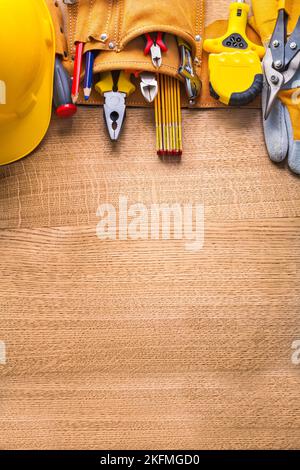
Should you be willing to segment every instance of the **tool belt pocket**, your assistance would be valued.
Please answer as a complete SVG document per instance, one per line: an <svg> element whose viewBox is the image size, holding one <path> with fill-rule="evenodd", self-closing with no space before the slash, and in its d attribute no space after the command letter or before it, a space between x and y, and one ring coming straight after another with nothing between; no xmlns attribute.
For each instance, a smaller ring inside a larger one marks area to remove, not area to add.
<svg viewBox="0 0 300 470"><path fill-rule="evenodd" d="M109 37L109 32L114 29L113 14L114 0L79 0L74 4L69 6L69 13L71 22L75 27L73 33L73 43L80 42L87 44L95 42L99 49L106 49L106 44Z"/></svg>
<svg viewBox="0 0 300 470"><path fill-rule="evenodd" d="M187 41L192 46L194 55L197 55L197 37L200 44L203 31L203 2L198 0L145 0L141 1L133 0L120 0L124 7L124 20L121 32L120 43L122 49L131 41L137 37L149 32L154 32L159 31L181 37ZM201 47L198 47L198 52L201 53Z"/></svg>
<svg viewBox="0 0 300 470"><path fill-rule="evenodd" d="M176 37L181 37L191 46L195 60L195 72L200 76L201 68L202 51L204 28L204 0L79 0L74 4L68 6L68 24L71 25L69 33L69 49L73 51L77 41L85 43L84 52L91 50L99 51L94 63L94 74L115 70L126 70L156 72L150 56L144 54L145 42L144 36L146 33L165 32L165 40L168 50L163 56L163 62L159 72L174 77L179 77L178 72L180 61L180 55ZM97 104L101 101L98 95L93 93L89 104ZM140 102L136 96L132 97L133 104L145 104L141 97Z"/></svg>

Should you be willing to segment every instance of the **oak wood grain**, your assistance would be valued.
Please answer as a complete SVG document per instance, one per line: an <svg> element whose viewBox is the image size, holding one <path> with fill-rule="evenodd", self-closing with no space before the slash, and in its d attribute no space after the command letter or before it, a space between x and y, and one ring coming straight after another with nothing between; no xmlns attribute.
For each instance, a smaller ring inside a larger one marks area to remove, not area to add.
<svg viewBox="0 0 300 470"><path fill-rule="evenodd" d="M115 147L109 142L100 109L81 109L71 122L62 122L54 117L45 140L31 156L13 165L0 168L0 340L6 343L7 363L0 366L0 449L7 449L117 449L300 448L300 366L291 364L292 342L300 339L300 238L300 179L291 174L284 164L277 166L269 162L264 145L260 112L256 110L183 111L184 157L181 164L159 161L155 154L155 134L152 111L130 108L122 140ZM205 243L203 251L186 252L183 240L101 241L96 237L97 207L105 202L117 205L120 194L126 196L129 203L192 203L205 205ZM218 17L227 18L228 0L213 0L206 16L207 24Z"/></svg>
<svg viewBox="0 0 300 470"><path fill-rule="evenodd" d="M0 448L111 448L296 448L300 442L299 368L291 363L291 344L300 337L299 307L300 197L299 180L283 166L277 167L268 160L263 142L260 113L254 110L184 112L185 153L181 165L162 162L155 157L152 115L146 110L130 110L125 131L118 147L112 148L103 125L101 112L97 109L81 109L71 124L54 119L46 139L33 155L13 165L0 169L0 218L1 308L0 339L6 342L8 364L0 366ZM205 247L197 253L186 252L183 241L100 241L96 236L97 206L105 201L116 205L120 194L128 197L129 203L205 203Z"/></svg>

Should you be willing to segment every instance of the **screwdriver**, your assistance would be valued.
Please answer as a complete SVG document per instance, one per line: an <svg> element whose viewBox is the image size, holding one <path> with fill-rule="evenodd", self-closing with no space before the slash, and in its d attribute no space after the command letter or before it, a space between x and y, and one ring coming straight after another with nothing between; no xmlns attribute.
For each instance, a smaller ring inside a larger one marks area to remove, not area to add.
<svg viewBox="0 0 300 470"><path fill-rule="evenodd" d="M71 94L71 83L70 78L59 57L56 57L55 61L54 76L54 89L53 100L57 115L62 118L67 118L72 116L76 113L77 109L76 105L72 103Z"/></svg>

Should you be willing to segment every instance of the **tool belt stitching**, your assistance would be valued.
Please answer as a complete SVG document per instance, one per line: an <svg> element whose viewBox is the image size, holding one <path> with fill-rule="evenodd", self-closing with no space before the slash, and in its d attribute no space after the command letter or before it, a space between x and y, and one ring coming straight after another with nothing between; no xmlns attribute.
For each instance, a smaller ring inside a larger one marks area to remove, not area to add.
<svg viewBox="0 0 300 470"><path fill-rule="evenodd" d="M72 49L73 45L72 36L73 30L72 26L73 20L70 10L73 5L68 5L67 8L67 14L68 32L68 56L69 60L71 55L72 55Z"/></svg>
<svg viewBox="0 0 300 470"><path fill-rule="evenodd" d="M205 108L214 109L211 107L211 103L201 102L201 108ZM140 107L141 105L141 101L135 101L131 100L130 103L131 106L135 106ZM99 105L99 100L96 100L92 98L91 97L89 101L91 105ZM223 103L216 102L214 108L217 108L224 109L224 106L221 104ZM143 107L148 109L152 109L152 106L149 104L143 103Z"/></svg>
<svg viewBox="0 0 300 470"><path fill-rule="evenodd" d="M117 46L118 43L119 25L119 2L118 0L114 0L115 5L114 18L114 41Z"/></svg>
<svg viewBox="0 0 300 470"><path fill-rule="evenodd" d="M197 2L196 3L196 10L195 27L196 34L198 31L198 27L200 24L200 20L199 16L200 12L200 4L203 2L201 1Z"/></svg>
<svg viewBox="0 0 300 470"><path fill-rule="evenodd" d="M92 9L95 3L95 0L89 0L89 5L88 22L88 36L89 38L91 34L90 33L92 29Z"/></svg>
<svg viewBox="0 0 300 470"><path fill-rule="evenodd" d="M125 18L124 11L124 0L119 0L118 13L118 33L117 42L117 46L119 46L120 38L121 27L121 23L124 22L124 16Z"/></svg>
<svg viewBox="0 0 300 470"><path fill-rule="evenodd" d="M90 37L88 41L88 42L85 43L84 48L84 53L91 50L102 52L108 52L104 44L100 43L95 39Z"/></svg>
<svg viewBox="0 0 300 470"><path fill-rule="evenodd" d="M138 65L136 64L143 65L149 65L149 62L145 61L143 61L137 60L139 61L133 60L119 60L119 59L115 61L108 61L104 63L105 66L122 64L133 64ZM167 64L164 64L163 67L171 70L174 71L178 72L178 68L176 67L171 66ZM180 78L182 81L181 77Z"/></svg>
<svg viewBox="0 0 300 470"><path fill-rule="evenodd" d="M96 0L88 0L92 3L89 3L88 26L86 36L82 42L84 42L87 47L91 41L95 41L99 42L101 35L104 31L108 31L110 20L111 22L112 12L113 0L106 0L108 1L106 21L103 31L99 32L96 34L93 30L93 10L96 5L95 4ZM103 45L101 40L101 47L99 47L99 50L105 50L105 46ZM85 49L85 53L88 50L90 49ZM74 42L76 42L76 38L74 38Z"/></svg>
<svg viewBox="0 0 300 470"><path fill-rule="evenodd" d="M75 52L75 48L74 48L76 37L75 38L78 19L79 6L78 3L74 3L76 4L68 5L68 11L70 19L70 46L69 44L71 56L72 55L73 56ZM74 12L74 14L71 13Z"/></svg>
<svg viewBox="0 0 300 470"><path fill-rule="evenodd" d="M200 3L200 1L196 3L196 12L195 29L197 35L199 30L200 33L200 23L201 21L198 15L200 15L200 4L202 4L202 0ZM196 50L196 54L198 57L199 47L197 43Z"/></svg>
<svg viewBox="0 0 300 470"><path fill-rule="evenodd" d="M135 101L131 100L130 103L131 106L141 107L141 102L139 101ZM99 100L96 100L92 98L91 97L89 101L91 105L95 105L98 106L99 104ZM146 104L142 107L149 109L153 109L151 105L147 104Z"/></svg>
<svg viewBox="0 0 300 470"><path fill-rule="evenodd" d="M105 27L105 31L108 31L110 22L112 17L113 3L114 0L107 0L109 1L109 5L108 10L107 19ZM100 34L101 36L101 33Z"/></svg>
<svg viewBox="0 0 300 470"><path fill-rule="evenodd" d="M170 25L163 24L159 24L155 23L157 24L149 25L146 27L140 27L132 30L124 36L123 41L122 39L121 47L124 48L127 44L129 42L128 39L132 37L132 39L136 38L138 36L148 32L154 32L159 31L166 32L170 34L174 34L178 36L180 32L185 36L183 37L188 36L192 39L192 43L194 46L195 42L195 39L193 35L185 30L182 29L177 27L176 28L170 27Z"/></svg>
<svg viewBox="0 0 300 470"><path fill-rule="evenodd" d="M218 103L215 99L213 108L212 107L212 103L210 102L201 102L201 108L209 108L209 109L218 108L225 109L223 104L219 102ZM232 108L229 106L225 107L228 108Z"/></svg>
<svg viewBox="0 0 300 470"><path fill-rule="evenodd" d="M116 1L117 0L113 0L113 13L114 13L112 21L113 25L113 41L117 40L116 39L116 36L117 32L116 34L117 29L116 20L116 16L115 9L117 8Z"/></svg>
<svg viewBox="0 0 300 470"><path fill-rule="evenodd" d="M204 18L204 4L203 0L197 2L196 25L196 34L198 34L198 30L201 37L201 41L196 45L197 53L197 58L200 62L196 65L200 68L202 64L202 60L203 40ZM198 27L198 21L199 23L199 30Z"/></svg>

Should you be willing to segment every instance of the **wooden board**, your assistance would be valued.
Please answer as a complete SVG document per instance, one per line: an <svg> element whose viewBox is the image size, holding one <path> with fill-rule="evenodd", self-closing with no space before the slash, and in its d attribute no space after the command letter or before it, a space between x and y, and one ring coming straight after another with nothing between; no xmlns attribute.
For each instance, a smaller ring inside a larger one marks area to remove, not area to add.
<svg viewBox="0 0 300 470"><path fill-rule="evenodd" d="M292 363L292 344L300 339L299 298L300 224L300 182L284 165L276 166L269 161L264 145L260 112L255 110L184 111L184 157L181 164L162 163L155 155L155 133L152 113L142 109L129 111L123 137L116 147L108 141L100 109L80 109L76 118L66 123L54 118L46 139L31 156L13 165L0 169L0 340L6 345L6 364L0 365L0 448L115 449L300 448L300 366ZM129 203L183 203L205 204L205 249L193 253L185 251L183 240L101 241L96 237L97 209L104 202L116 204L120 195L127 196Z"/></svg>

